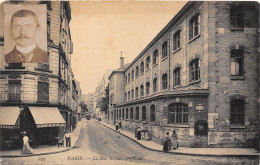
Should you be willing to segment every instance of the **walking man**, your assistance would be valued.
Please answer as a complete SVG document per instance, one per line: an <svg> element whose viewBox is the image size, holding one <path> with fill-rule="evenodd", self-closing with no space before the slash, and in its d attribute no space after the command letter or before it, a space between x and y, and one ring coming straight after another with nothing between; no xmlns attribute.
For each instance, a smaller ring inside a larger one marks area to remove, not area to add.
<svg viewBox="0 0 260 165"><path fill-rule="evenodd" d="M71 137L69 132L67 131L66 131L64 136L66 141L66 147L71 147Z"/></svg>

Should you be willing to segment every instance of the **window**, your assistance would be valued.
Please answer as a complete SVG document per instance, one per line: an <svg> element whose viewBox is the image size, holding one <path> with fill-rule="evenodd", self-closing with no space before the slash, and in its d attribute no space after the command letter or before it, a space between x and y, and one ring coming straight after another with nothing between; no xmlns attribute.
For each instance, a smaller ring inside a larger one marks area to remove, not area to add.
<svg viewBox="0 0 260 165"><path fill-rule="evenodd" d="M121 108L119 111L119 117L121 120Z"/></svg>
<svg viewBox="0 0 260 165"><path fill-rule="evenodd" d="M137 100L138 98L138 94L139 90L138 92L138 87L136 87L136 91L135 94Z"/></svg>
<svg viewBox="0 0 260 165"><path fill-rule="evenodd" d="M178 67L174 70L173 74L174 86L179 86L180 84L180 67Z"/></svg>
<svg viewBox="0 0 260 165"><path fill-rule="evenodd" d="M200 23L200 19L199 14L197 14L190 20L189 25L189 38L190 40L197 36L198 34L199 36L199 32L200 28L199 27Z"/></svg>
<svg viewBox="0 0 260 165"><path fill-rule="evenodd" d="M38 102L49 102L49 84L44 82L38 82L38 94L37 92L38 98Z"/></svg>
<svg viewBox="0 0 260 165"><path fill-rule="evenodd" d="M140 95L141 97L144 96L144 86L142 84L140 87L141 92L140 90Z"/></svg>
<svg viewBox="0 0 260 165"><path fill-rule="evenodd" d="M133 101L134 97L134 90L132 88L131 93L131 98Z"/></svg>
<svg viewBox="0 0 260 165"><path fill-rule="evenodd" d="M168 46L167 41L165 41L162 46L162 59L163 59L167 57Z"/></svg>
<svg viewBox="0 0 260 165"><path fill-rule="evenodd" d="M170 104L168 107L169 116L168 121L169 123L180 124L188 124L188 106L186 104L182 103L172 103L174 104Z"/></svg>
<svg viewBox="0 0 260 165"><path fill-rule="evenodd" d="M153 54L153 65L157 64L158 50L155 50Z"/></svg>
<svg viewBox="0 0 260 165"><path fill-rule="evenodd" d="M128 101L130 101L130 91L128 91Z"/></svg>
<svg viewBox="0 0 260 165"><path fill-rule="evenodd" d="M173 37L173 50L178 50L176 49L180 48L180 30L176 32Z"/></svg>
<svg viewBox="0 0 260 165"><path fill-rule="evenodd" d="M126 108L126 119L128 119L128 108Z"/></svg>
<svg viewBox="0 0 260 165"><path fill-rule="evenodd" d="M167 80L167 74L166 73L162 75L162 88L163 90L167 89L167 83L168 85Z"/></svg>
<svg viewBox="0 0 260 165"><path fill-rule="evenodd" d="M197 58L191 61L189 66L190 68L190 82L195 81L200 79L200 68L199 59Z"/></svg>
<svg viewBox="0 0 260 165"><path fill-rule="evenodd" d="M231 76L243 76L243 50L239 49L240 50L231 50Z"/></svg>
<svg viewBox="0 0 260 165"><path fill-rule="evenodd" d="M235 125L244 125L245 121L245 101L241 99L233 99L235 100L231 100L230 111L230 124Z"/></svg>
<svg viewBox="0 0 260 165"><path fill-rule="evenodd" d="M132 82L134 79L134 70L132 70Z"/></svg>
<svg viewBox="0 0 260 165"><path fill-rule="evenodd" d="M231 28L244 28L244 16L243 12L244 10L241 5L234 5L230 7L230 22Z"/></svg>
<svg viewBox="0 0 260 165"><path fill-rule="evenodd" d="M8 94L8 100L11 101L21 101L21 81L9 81Z"/></svg>
<svg viewBox="0 0 260 165"><path fill-rule="evenodd" d="M150 122L154 122L155 120L155 105L151 105L150 108Z"/></svg>
<svg viewBox="0 0 260 165"><path fill-rule="evenodd" d="M130 83L130 72L128 75L128 83Z"/></svg>
<svg viewBox="0 0 260 165"><path fill-rule="evenodd" d="M146 69L149 69L150 67L150 57L149 55L146 59Z"/></svg>
<svg viewBox="0 0 260 165"><path fill-rule="evenodd" d="M133 108L131 108L130 111L130 119L133 119Z"/></svg>
<svg viewBox="0 0 260 165"><path fill-rule="evenodd" d="M125 77L125 84L127 84L127 74Z"/></svg>
<svg viewBox="0 0 260 165"><path fill-rule="evenodd" d="M142 108L142 121L146 121L146 107L144 105Z"/></svg>
<svg viewBox="0 0 260 165"><path fill-rule="evenodd" d="M140 71L141 74L144 73L144 62L141 62L141 66Z"/></svg>
<svg viewBox="0 0 260 165"><path fill-rule="evenodd" d="M146 84L146 95L149 95L150 91L150 83L148 81Z"/></svg>
<svg viewBox="0 0 260 165"><path fill-rule="evenodd" d="M136 77L140 76L139 75L139 67L137 65L136 70Z"/></svg>
<svg viewBox="0 0 260 165"><path fill-rule="evenodd" d="M126 110L122 109L122 118L126 117L125 116L125 111Z"/></svg>
<svg viewBox="0 0 260 165"><path fill-rule="evenodd" d="M125 93L125 103L127 100L127 93Z"/></svg>
<svg viewBox="0 0 260 165"><path fill-rule="evenodd" d="M157 79L156 77L153 81L153 92L157 92Z"/></svg>
<svg viewBox="0 0 260 165"><path fill-rule="evenodd" d="M136 107L136 120L139 120L139 107Z"/></svg>

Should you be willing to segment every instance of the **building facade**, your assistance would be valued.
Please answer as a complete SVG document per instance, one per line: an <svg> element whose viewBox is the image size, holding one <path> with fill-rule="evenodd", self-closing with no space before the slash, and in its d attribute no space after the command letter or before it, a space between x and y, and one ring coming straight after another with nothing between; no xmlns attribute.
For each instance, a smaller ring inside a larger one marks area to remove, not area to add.
<svg viewBox="0 0 260 165"><path fill-rule="evenodd" d="M71 37L69 23L71 19L71 9L68 1L52 2L48 1L26 2L16 2L6 2L0 6L0 19L3 20L3 5L7 4L38 5L45 5L47 9L47 37L48 63L6 63L4 60L4 46L3 21L0 21L0 55L1 53L0 65L0 121L1 139L11 142L11 145L20 147L22 146L21 131L26 131L33 146L42 145L52 145L57 144L57 140L63 138L65 130L72 131L72 118L77 108L75 103L75 109L73 103L74 96L73 85L73 73L71 67L71 55L73 52L73 45Z"/></svg>
<svg viewBox="0 0 260 165"><path fill-rule="evenodd" d="M259 107L258 103L259 95L259 21L258 4L254 2L188 2L144 49L124 70L111 72L109 84L114 83L117 88L110 91L110 96L112 96L110 113L115 119L110 118L113 122L122 119L124 128L133 131L136 125L142 128L146 127L152 132L154 141L161 143L166 133L176 129L179 141L179 146L198 147L253 147L253 141L259 127ZM116 81L115 77L120 77L120 81ZM115 100L116 98L125 100Z"/></svg>

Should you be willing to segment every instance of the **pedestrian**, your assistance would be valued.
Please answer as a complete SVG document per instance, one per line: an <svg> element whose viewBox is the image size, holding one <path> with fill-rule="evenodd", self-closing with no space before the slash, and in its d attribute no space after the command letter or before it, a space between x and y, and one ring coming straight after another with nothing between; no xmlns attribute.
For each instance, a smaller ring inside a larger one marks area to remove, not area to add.
<svg viewBox="0 0 260 165"><path fill-rule="evenodd" d="M33 151L29 144L29 139L27 135L26 137L26 131L24 131L20 133L23 135L23 147L21 151L21 154L33 154Z"/></svg>
<svg viewBox="0 0 260 165"><path fill-rule="evenodd" d="M69 132L70 131L66 131L64 136L66 141L66 147L71 147L71 136Z"/></svg>
<svg viewBox="0 0 260 165"><path fill-rule="evenodd" d="M166 132L166 135L163 146L163 151L166 152L170 150L171 142L171 137L169 136L169 132Z"/></svg>
<svg viewBox="0 0 260 165"><path fill-rule="evenodd" d="M120 120L119 123L119 127L122 131L123 130L122 127L122 120Z"/></svg>
<svg viewBox="0 0 260 165"><path fill-rule="evenodd" d="M137 140L141 140L141 130L139 126L138 125L137 132Z"/></svg>
<svg viewBox="0 0 260 165"><path fill-rule="evenodd" d="M178 147L178 138L175 130L173 130L171 138L171 144L173 149L177 149Z"/></svg>
<svg viewBox="0 0 260 165"><path fill-rule="evenodd" d="M116 131L118 134L117 138L120 138L120 134L118 133L120 133L119 128L119 123L117 121L116 126Z"/></svg>
<svg viewBox="0 0 260 165"><path fill-rule="evenodd" d="M145 127L144 132L144 140L148 140L148 137L149 131L147 127Z"/></svg>
<svg viewBox="0 0 260 165"><path fill-rule="evenodd" d="M135 137L137 137L137 130L138 128L136 124L135 129Z"/></svg>

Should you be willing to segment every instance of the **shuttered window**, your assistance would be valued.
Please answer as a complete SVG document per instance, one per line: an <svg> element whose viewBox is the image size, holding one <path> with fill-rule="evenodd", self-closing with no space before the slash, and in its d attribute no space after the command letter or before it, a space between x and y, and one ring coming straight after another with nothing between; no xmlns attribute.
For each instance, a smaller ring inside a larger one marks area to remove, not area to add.
<svg viewBox="0 0 260 165"><path fill-rule="evenodd" d="M9 101L21 101L21 81L9 81L9 90L8 88L9 92L8 90Z"/></svg>
<svg viewBox="0 0 260 165"><path fill-rule="evenodd" d="M44 82L38 82L38 102L49 102L49 84Z"/></svg>

